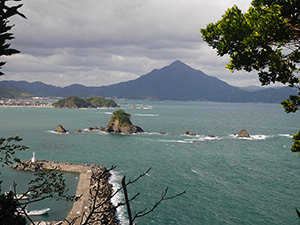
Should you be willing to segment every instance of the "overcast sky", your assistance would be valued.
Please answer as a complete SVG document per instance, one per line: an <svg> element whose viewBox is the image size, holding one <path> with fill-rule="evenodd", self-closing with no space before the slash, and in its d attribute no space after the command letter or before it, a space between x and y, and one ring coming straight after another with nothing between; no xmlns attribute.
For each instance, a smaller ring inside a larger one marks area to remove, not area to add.
<svg viewBox="0 0 300 225"><path fill-rule="evenodd" d="M202 39L199 29L205 28L208 23L218 21L224 13L226 9L236 5L245 12L250 5L251 0L113 0L86 0L82 1L70 0L23 0L23 7L19 10L29 18L25 20L20 17L14 17L12 21L16 26L12 29L16 39L11 42L13 47L21 51L23 53L5 58L7 62L2 71L6 73L0 80L12 80L39 81L58 86L65 86L76 83L88 86L101 86L134 79L151 71L168 65L176 60L180 60L190 66L236 86L259 85L258 78L256 73L237 72L231 73L224 67L229 58L225 57L221 58L216 55L216 51L210 48Z"/></svg>

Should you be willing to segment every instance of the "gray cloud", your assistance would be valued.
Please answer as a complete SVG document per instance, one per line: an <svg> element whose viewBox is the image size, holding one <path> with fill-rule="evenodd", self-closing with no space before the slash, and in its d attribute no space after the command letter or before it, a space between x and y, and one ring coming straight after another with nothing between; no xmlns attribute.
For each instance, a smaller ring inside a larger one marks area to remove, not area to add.
<svg viewBox="0 0 300 225"><path fill-rule="evenodd" d="M136 78L154 69L163 67L178 59L189 65L210 75L215 76L233 85L241 86L253 84L258 84L258 79L255 73L248 74L243 72L231 73L224 68L229 58L221 58L202 41L199 29L205 27L209 23L218 21L226 9L236 4L243 10L248 9L251 0L215 0L211 1L197 0L151 0L147 1L135 0L126 1L122 0L88 0L82 1L66 0L62 1L58 0L47 1L43 0L23 0L24 5L21 10L28 18L27 20L15 17L12 22L16 24L13 31L16 38L11 45L23 53L4 59L9 61L4 68L5 76L0 79L13 80L42 81L46 83L62 86L78 83L90 86L98 86L111 84Z"/></svg>

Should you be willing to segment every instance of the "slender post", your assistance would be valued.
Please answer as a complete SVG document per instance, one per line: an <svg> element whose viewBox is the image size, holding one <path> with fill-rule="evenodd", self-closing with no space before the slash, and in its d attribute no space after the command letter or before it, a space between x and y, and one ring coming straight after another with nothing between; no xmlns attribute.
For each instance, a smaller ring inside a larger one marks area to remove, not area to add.
<svg viewBox="0 0 300 225"><path fill-rule="evenodd" d="M126 176L124 176L122 180L122 185L124 192L125 200L127 208L128 215L129 219L129 225L133 225L132 216L131 212L130 205L128 197L127 189L125 181Z"/></svg>

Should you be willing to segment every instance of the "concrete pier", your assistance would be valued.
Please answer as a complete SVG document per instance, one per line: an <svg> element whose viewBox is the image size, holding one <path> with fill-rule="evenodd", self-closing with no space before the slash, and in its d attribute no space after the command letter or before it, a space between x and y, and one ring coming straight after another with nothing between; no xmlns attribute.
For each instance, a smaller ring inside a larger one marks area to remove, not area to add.
<svg viewBox="0 0 300 225"><path fill-rule="evenodd" d="M81 196L81 198L77 201L73 203L73 206L71 210L68 214L66 220L70 222L79 217L74 224L75 225L80 224L81 219L83 212L86 212L88 208L89 204L89 197L90 181L92 173L91 172L91 166L88 165L76 164L57 162L47 161L43 164L44 169L50 169L57 168L61 171L68 172L75 172L80 173L79 181L78 184L76 192L76 196ZM68 224L66 221L64 224Z"/></svg>
<svg viewBox="0 0 300 225"><path fill-rule="evenodd" d="M106 168L102 167L93 165L81 164L66 163L41 160L37 160L32 164L30 159L27 164L27 160L23 162L28 165L30 166L22 168L19 164L12 166L13 169L22 170L28 170L33 171L45 169L48 170L56 168L61 171L66 172L73 172L80 173L79 181L76 192L76 196L81 196L81 198L73 203L73 207L66 217L66 221L69 221L62 224L67 225L72 221L74 225L78 225L82 224L82 217L84 212L88 212L89 208L90 200L89 202L91 185L92 173L93 167L103 168L103 170ZM110 223L113 224L118 224L116 223ZM94 223L97 224L99 223Z"/></svg>

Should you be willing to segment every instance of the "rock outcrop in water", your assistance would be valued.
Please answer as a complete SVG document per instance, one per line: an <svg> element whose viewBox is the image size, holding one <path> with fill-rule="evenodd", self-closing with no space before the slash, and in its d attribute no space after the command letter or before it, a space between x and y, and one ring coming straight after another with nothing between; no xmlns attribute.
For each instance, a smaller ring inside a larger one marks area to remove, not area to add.
<svg viewBox="0 0 300 225"><path fill-rule="evenodd" d="M118 110L113 113L113 115L110 121L104 130L105 132L112 133L110 132L118 133L131 134L141 132L143 132L143 129L139 127L132 124L130 120L131 115L122 110Z"/></svg>
<svg viewBox="0 0 300 225"><path fill-rule="evenodd" d="M196 136L196 134L194 133L190 133L189 130L186 130L185 133L185 135L192 136Z"/></svg>
<svg viewBox="0 0 300 225"><path fill-rule="evenodd" d="M68 132L61 124L60 125L59 124L55 130L55 132L61 133L64 134Z"/></svg>
<svg viewBox="0 0 300 225"><path fill-rule="evenodd" d="M31 160L24 160L26 161L22 161L22 163L18 163L11 166L12 169L19 170L30 171L34 172L37 171L42 170L44 169L44 165L45 161L40 160L36 162L32 162Z"/></svg>
<svg viewBox="0 0 300 225"><path fill-rule="evenodd" d="M247 129L243 129L238 133L237 137L240 138L250 138L250 136L246 130Z"/></svg>

